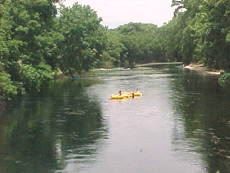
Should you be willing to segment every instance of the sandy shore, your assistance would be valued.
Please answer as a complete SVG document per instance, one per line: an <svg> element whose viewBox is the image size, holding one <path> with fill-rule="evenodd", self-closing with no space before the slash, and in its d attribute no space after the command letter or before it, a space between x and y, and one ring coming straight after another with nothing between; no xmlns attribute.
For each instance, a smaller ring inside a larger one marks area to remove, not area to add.
<svg viewBox="0 0 230 173"><path fill-rule="evenodd" d="M206 67L202 64L191 64L183 67L186 69L192 70L205 73L215 75L220 75L221 71L222 70L210 69Z"/></svg>

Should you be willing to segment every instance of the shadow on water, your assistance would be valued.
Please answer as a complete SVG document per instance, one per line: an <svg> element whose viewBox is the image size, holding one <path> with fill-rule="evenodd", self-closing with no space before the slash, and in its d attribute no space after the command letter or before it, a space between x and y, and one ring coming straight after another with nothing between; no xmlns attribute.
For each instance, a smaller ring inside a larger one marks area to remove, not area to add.
<svg viewBox="0 0 230 173"><path fill-rule="evenodd" d="M184 152L196 152L200 154L203 161L204 169L209 173L215 173L218 171L221 173L226 173L230 171L230 113L230 101L229 103L230 94L229 89L224 89L218 86L216 76L211 76L189 71L184 71L177 79L172 81L172 90L171 99L173 103L174 114L174 118L173 143L176 151L188 150ZM183 147L187 145L187 148Z"/></svg>
<svg viewBox="0 0 230 173"><path fill-rule="evenodd" d="M12 106L11 111L6 112L0 123L0 173L37 173L60 172L73 163L80 167L83 161L85 165L89 162L94 162L98 149L101 145L101 139L106 138L107 131L107 127L105 126L100 104L96 99L89 96L86 91L87 87L92 85L95 81L83 81L77 82L63 81L59 81L56 83L52 83L48 89L39 95L31 97L32 96L23 98Z"/></svg>

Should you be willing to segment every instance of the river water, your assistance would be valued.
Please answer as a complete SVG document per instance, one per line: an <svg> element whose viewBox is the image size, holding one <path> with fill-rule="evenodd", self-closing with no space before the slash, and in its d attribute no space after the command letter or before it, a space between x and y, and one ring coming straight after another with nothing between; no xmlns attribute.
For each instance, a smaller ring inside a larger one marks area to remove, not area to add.
<svg viewBox="0 0 230 173"><path fill-rule="evenodd" d="M13 102L1 117L0 122L0 173L7 173L138 173L217 173L230 173L230 90L219 87L215 77L182 69L182 66L165 66L142 69L110 71L101 71L85 75L81 80L75 81L67 80L52 82L48 88L38 95L26 96ZM119 91L132 90L138 88L143 92L143 97L118 101L109 99L110 95Z"/></svg>

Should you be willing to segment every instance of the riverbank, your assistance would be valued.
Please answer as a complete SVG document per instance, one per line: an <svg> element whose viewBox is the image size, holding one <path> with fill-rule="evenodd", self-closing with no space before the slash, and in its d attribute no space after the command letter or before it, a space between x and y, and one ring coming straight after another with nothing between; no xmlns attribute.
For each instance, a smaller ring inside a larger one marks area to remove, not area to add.
<svg viewBox="0 0 230 173"><path fill-rule="evenodd" d="M216 75L220 75L223 70L211 69L206 67L202 64L196 64L192 63L194 64L190 64L186 66L183 67L186 69L187 69L200 72L208 74Z"/></svg>

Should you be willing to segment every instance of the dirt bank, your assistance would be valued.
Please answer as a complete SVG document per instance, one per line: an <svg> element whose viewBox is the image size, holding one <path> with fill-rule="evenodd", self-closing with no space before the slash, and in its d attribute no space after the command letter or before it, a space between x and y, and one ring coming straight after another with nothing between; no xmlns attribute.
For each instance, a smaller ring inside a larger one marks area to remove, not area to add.
<svg viewBox="0 0 230 173"><path fill-rule="evenodd" d="M186 69L192 70L205 73L215 75L220 75L223 70L221 70L211 69L206 67L202 64L191 64L183 67Z"/></svg>

